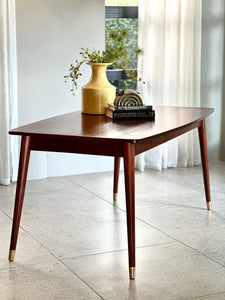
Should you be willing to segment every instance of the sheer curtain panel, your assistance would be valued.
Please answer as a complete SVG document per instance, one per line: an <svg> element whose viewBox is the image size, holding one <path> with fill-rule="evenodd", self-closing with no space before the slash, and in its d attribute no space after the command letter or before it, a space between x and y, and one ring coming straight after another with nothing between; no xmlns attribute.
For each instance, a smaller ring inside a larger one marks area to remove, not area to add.
<svg viewBox="0 0 225 300"><path fill-rule="evenodd" d="M138 67L139 75L146 84L139 83L138 89L142 93L146 103L157 105L186 106L200 107L200 78L201 56L201 30L202 8L201 0L141 0L139 6L139 47L143 49L144 54L140 57ZM137 168L142 170L146 167L152 168L160 170L168 167L187 166L192 166L196 164L200 164L200 155L197 132L195 131L157 147L137 157L136 164Z"/></svg>
<svg viewBox="0 0 225 300"><path fill-rule="evenodd" d="M10 180L16 180L17 175L18 157L18 142L16 137L9 136L8 133L9 129L17 126L18 115L17 108L17 70L16 47L15 12L15 0L0 0L0 184L10 184Z"/></svg>

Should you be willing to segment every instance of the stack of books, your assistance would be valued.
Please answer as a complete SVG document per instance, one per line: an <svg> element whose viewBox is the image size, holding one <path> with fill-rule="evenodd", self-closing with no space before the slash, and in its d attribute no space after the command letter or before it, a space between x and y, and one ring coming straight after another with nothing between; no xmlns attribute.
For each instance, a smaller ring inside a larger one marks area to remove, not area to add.
<svg viewBox="0 0 225 300"><path fill-rule="evenodd" d="M115 106L112 104L108 104L108 108L106 108L106 116L112 119L155 119L155 110L153 110L152 105L148 105L128 106Z"/></svg>

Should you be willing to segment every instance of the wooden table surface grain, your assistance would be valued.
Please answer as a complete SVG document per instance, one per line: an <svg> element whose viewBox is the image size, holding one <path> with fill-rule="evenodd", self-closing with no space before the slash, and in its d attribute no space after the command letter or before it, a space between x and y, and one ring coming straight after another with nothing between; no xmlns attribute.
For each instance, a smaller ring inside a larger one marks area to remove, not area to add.
<svg viewBox="0 0 225 300"><path fill-rule="evenodd" d="M124 120L114 120L102 115L87 115L76 112L66 114L47 119L27 125L11 130L10 129L10 134L24 135L49 135L69 137L78 137L108 139L120 139L130 141L135 141L158 135L164 134L165 132L169 132L203 119L213 112L213 109L209 108L169 107L164 106L160 107L155 107L156 115L155 120L136 119Z"/></svg>

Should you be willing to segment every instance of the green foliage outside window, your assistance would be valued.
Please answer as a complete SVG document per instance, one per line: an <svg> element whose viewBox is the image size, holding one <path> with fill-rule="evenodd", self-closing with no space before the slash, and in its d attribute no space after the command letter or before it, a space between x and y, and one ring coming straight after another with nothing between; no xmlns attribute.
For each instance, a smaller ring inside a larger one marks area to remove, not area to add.
<svg viewBox="0 0 225 300"><path fill-rule="evenodd" d="M136 19L107 19L106 22L106 37L107 43L111 46L113 46L113 41L109 38L109 34L112 29L114 32L118 32L122 29L120 28L124 28L128 31L128 35L125 41L127 50L128 59L130 63L126 68L135 69L137 68L137 56L134 50L137 46L138 36L138 20Z"/></svg>
<svg viewBox="0 0 225 300"><path fill-rule="evenodd" d="M116 88L116 92L117 94L122 91L126 89L131 89L136 90L137 88L137 81L134 81L134 82L130 79L126 79L122 80L109 80L111 84L113 84Z"/></svg>
<svg viewBox="0 0 225 300"><path fill-rule="evenodd" d="M127 54L129 62L129 66L126 67L133 70L137 69L137 56L134 50L138 45L138 19L132 18L131 19L125 18L121 18L117 19L106 19L106 41L111 45L112 42L110 41L109 34L110 30L114 30L116 32L120 31L121 28L125 28L128 32L128 36L126 40L127 50ZM125 89L137 89L137 81L133 81L129 79L117 80L110 81L113 85L117 87L117 93ZM133 6L138 6L138 0L106 0L104 5L113 6L121 6L119 5L126 6L126 5ZM108 69L116 69L119 67L112 64Z"/></svg>

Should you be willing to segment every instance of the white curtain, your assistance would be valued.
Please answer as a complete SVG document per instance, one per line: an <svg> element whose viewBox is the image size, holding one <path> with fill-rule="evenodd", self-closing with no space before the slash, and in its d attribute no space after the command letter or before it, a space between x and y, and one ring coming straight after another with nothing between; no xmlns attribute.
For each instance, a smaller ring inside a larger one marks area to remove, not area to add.
<svg viewBox="0 0 225 300"><path fill-rule="evenodd" d="M140 57L138 65L139 75L146 84L139 83L138 90L142 93L146 103L157 105L184 106L200 106L200 78L201 56L201 39L202 5L201 0L141 0L139 3L139 47L143 49L144 54ZM184 135L138 156L136 162L136 167L142 171L146 167L160 170L168 167L187 166L192 166L196 164L200 164L200 156L197 130Z"/></svg>
<svg viewBox="0 0 225 300"><path fill-rule="evenodd" d="M16 180L17 175L18 157L18 148L17 146L18 142L16 137L9 136L8 131L12 128L17 126L18 113L17 110L17 70L16 47L15 13L15 0L0 0L0 184L10 184L10 180Z"/></svg>

